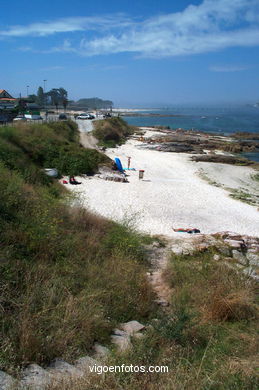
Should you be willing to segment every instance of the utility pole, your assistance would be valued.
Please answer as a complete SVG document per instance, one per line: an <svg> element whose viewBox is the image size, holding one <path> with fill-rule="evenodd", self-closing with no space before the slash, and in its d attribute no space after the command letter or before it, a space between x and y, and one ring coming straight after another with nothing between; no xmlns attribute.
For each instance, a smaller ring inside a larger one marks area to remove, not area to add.
<svg viewBox="0 0 259 390"><path fill-rule="evenodd" d="M46 103L46 93L45 95L46 91L46 84L47 80L45 79L42 81L44 82L44 86L43 90L44 94L44 107L46 120L47 120L47 116Z"/></svg>

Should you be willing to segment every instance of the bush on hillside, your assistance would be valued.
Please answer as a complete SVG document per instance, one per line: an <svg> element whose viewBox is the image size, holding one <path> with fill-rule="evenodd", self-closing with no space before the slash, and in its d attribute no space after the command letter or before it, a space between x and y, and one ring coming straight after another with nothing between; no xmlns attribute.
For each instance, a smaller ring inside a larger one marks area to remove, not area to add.
<svg viewBox="0 0 259 390"><path fill-rule="evenodd" d="M113 117L108 119L96 121L94 123L95 128L93 132L94 136L99 140L100 144L110 147L113 147L126 141L126 138L134 132L134 127L130 126L122 119L118 117Z"/></svg>
<svg viewBox="0 0 259 390"><path fill-rule="evenodd" d="M95 150L82 148L78 141L79 137L76 125L72 122L63 122L44 124L20 124L15 127L3 127L0 131L0 160L8 167L22 173L26 179L33 183L37 181L44 182L42 173L39 169L46 168L56 168L61 175L71 175L92 174L96 172L99 164L109 161L109 158Z"/></svg>
<svg viewBox="0 0 259 390"><path fill-rule="evenodd" d="M67 206L58 198L53 196L49 188L44 186L34 186L25 182L20 173L12 172L1 164L0 169L0 232L1 236L0 263L1 318L0 369L9 369L18 365L25 365L31 362L46 363L56 357L71 359L86 353L96 340L103 342L108 341L111 330L118 322L133 319L143 319L147 317L152 306L153 294L145 276L145 268L143 262L143 254L139 248L142 240L122 227L116 232L116 225L109 222L84 210ZM128 252L127 245L135 249Z"/></svg>

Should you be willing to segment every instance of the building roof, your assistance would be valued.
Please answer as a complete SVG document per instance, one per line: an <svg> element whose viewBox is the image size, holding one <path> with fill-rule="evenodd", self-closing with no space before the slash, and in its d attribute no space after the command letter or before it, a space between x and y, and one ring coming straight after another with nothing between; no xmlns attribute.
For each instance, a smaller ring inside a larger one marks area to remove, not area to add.
<svg viewBox="0 0 259 390"><path fill-rule="evenodd" d="M6 90L2 89L0 89L0 96L3 95L5 95L6 98L11 98L9 99L13 98Z"/></svg>

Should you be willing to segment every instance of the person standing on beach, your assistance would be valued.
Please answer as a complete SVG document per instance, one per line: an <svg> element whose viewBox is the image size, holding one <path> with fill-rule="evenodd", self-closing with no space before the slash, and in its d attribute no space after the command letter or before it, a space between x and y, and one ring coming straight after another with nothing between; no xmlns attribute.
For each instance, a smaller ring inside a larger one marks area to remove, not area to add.
<svg viewBox="0 0 259 390"><path fill-rule="evenodd" d="M131 157L128 157L128 170L130 167Z"/></svg>

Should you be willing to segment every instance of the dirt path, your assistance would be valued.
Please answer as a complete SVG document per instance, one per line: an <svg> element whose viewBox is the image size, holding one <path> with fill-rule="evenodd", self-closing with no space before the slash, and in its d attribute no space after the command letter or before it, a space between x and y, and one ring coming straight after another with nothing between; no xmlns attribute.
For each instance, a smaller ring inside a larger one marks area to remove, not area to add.
<svg viewBox="0 0 259 390"><path fill-rule="evenodd" d="M80 132L80 141L81 145L82 145L86 148L94 149L98 149L97 145L98 141L91 133L86 133Z"/></svg>
<svg viewBox="0 0 259 390"><path fill-rule="evenodd" d="M94 128L92 120L76 120L77 125L80 132L80 143L86 148L94 149L98 149L97 144L98 143L97 139L93 136L91 132L92 132Z"/></svg>
<svg viewBox="0 0 259 390"><path fill-rule="evenodd" d="M166 307L170 305L172 291L164 279L163 273L167 267L170 253L170 249L171 245L170 241L166 240L166 247L160 247L156 242L146 248L148 252L148 256L151 266L149 271L147 275L149 281L157 297L156 303L164 307Z"/></svg>

